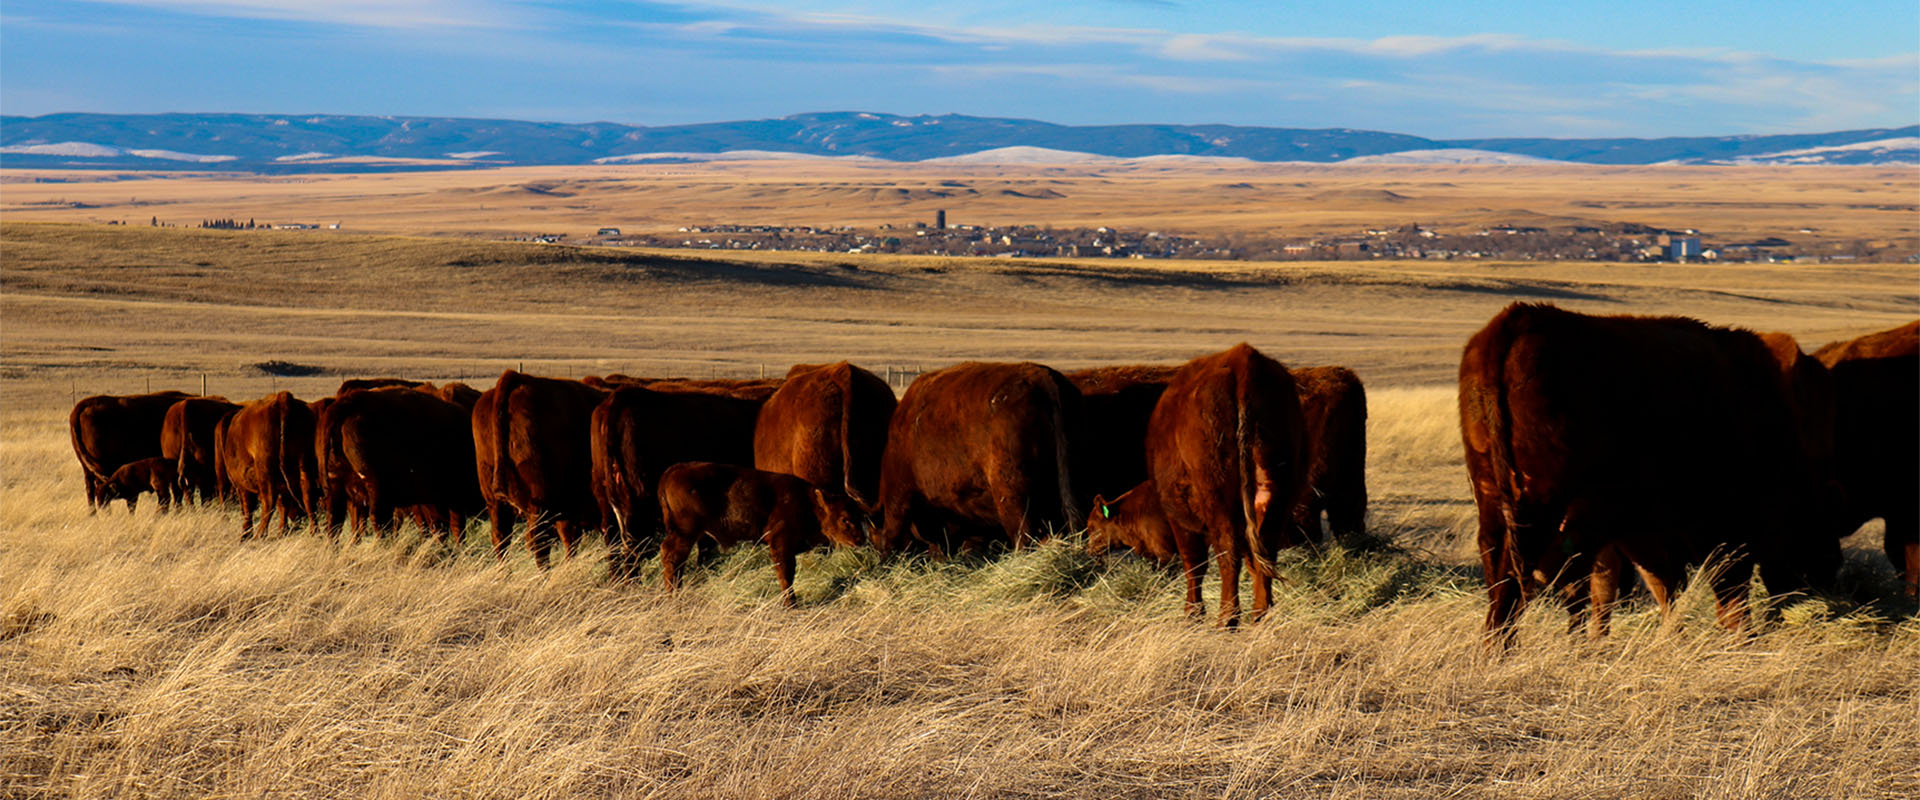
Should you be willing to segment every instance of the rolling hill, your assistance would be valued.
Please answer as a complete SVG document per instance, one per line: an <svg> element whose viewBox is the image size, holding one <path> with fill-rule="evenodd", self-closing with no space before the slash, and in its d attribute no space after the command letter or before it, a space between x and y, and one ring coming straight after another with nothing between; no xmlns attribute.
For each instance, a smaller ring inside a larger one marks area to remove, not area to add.
<svg viewBox="0 0 1920 800"><path fill-rule="evenodd" d="M548 165L769 157L770 153L912 162L942 159L1032 158L1035 151L1120 159L1173 156L1277 162L1337 163L1357 159L1370 163L1466 159L1465 163L1536 163L1540 160L1601 164L1920 164L1920 126L1810 134L1642 139L1566 139L1518 138L1443 140L1368 130L1153 124L1073 126L1030 120L949 115L905 116L861 112L829 112L770 119L654 127L601 123L576 124L454 118L244 114L55 114L37 117L0 117L0 165L11 167L79 167L278 172L321 172L521 165Z"/></svg>

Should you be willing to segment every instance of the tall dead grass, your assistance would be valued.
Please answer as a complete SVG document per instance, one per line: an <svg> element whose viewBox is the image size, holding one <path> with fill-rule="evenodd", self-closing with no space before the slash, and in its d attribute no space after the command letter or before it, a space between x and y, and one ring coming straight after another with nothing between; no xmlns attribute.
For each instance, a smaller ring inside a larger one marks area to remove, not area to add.
<svg viewBox="0 0 1920 800"><path fill-rule="evenodd" d="M632 587L608 583L597 547L545 574L519 557L497 565L476 546L451 552L406 536L348 546L307 535L244 543L227 512L86 516L64 433L54 421L10 429L0 447L0 792L7 797L1293 797L1920 797L1920 626L1907 613L1806 602L1743 637L1713 627L1709 597L1690 591L1672 629L1644 602L1630 604L1604 643L1570 638L1557 608L1531 609L1514 652L1489 657L1478 643L1483 601L1470 571L1390 547L1288 552L1273 615L1234 634L1184 620L1174 579L1135 560L1093 561L1068 540L978 562L881 561L866 550L808 554L799 565L800 611L783 611L765 553L740 549L697 573L686 591L667 597L651 574ZM1377 493L1439 496L1452 449L1450 397L1376 392L1372 462ZM1437 535L1414 516L1374 522L1396 541Z"/></svg>

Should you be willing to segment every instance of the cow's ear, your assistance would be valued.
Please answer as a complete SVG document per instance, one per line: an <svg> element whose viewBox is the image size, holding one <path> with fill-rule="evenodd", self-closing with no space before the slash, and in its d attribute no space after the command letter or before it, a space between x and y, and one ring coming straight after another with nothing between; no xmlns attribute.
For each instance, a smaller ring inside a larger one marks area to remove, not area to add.
<svg viewBox="0 0 1920 800"><path fill-rule="evenodd" d="M1104 497L1100 495L1096 495L1094 499L1094 505L1102 518L1110 519L1112 516L1110 508Z"/></svg>

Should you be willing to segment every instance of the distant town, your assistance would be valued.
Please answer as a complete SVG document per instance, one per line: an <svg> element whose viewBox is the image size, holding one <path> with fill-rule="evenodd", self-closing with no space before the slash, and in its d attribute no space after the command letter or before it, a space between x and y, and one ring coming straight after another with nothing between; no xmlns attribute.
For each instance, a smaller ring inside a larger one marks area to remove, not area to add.
<svg viewBox="0 0 1920 800"><path fill-rule="evenodd" d="M942 211L932 221L874 228L716 224L682 227L670 233L624 232L618 227L602 227L589 236L542 234L517 237L521 241L609 246L719 250L799 251L1008 258L1099 258L1285 261L1451 259L1562 260L1625 262L1753 262L1916 261L1920 256L1884 241L1792 241L1784 238L1724 239L1693 229L1672 230L1627 223L1557 229L1501 224L1470 231L1440 231L1415 223L1337 235L1305 238L1253 233L1198 237L1144 230L948 224Z"/></svg>
<svg viewBox="0 0 1920 800"><path fill-rule="evenodd" d="M1107 227L1078 228L1026 225L998 226L947 223L945 212L937 212L934 220L873 228L723 224L685 226L671 232L625 232L619 227L602 227L589 234L541 233L507 237L508 241L595 246L714 250L792 251L1004 258L1106 258L1272 261L1407 260L1433 259L1709 263L1742 262L1920 262L1920 254L1893 241L1819 238L1811 227L1797 231L1810 237L1802 242L1779 237L1731 239L1694 229L1665 229L1631 223L1549 228L1502 224L1466 231L1442 231L1416 223L1308 238L1248 232L1206 237ZM230 230L340 230L340 223L264 222L221 219L201 221L200 228ZM169 227L156 218L149 224Z"/></svg>

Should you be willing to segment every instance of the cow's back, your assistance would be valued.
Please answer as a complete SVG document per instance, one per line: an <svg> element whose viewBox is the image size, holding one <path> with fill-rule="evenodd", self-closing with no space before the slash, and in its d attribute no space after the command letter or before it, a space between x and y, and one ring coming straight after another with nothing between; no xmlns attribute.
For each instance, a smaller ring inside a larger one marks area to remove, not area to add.
<svg viewBox="0 0 1920 800"><path fill-rule="evenodd" d="M1683 565L1701 563L1717 552L1755 560L1782 579L1768 581L1776 591L1792 589L1837 565L1838 546L1823 519L1817 459L1808 456L1797 373L1757 334L1673 317L1589 316L1543 305L1516 304L1501 312L1470 340L1463 354L1460 389L1461 430L1481 521L1480 548L1494 602L1488 628L1503 631L1536 583L1584 579L1595 557L1615 550L1657 574L1678 575Z"/></svg>
<svg viewBox="0 0 1920 800"><path fill-rule="evenodd" d="M826 365L796 365L762 407L755 423L753 465L758 469L797 476L813 485L838 489L869 509L877 505L880 463L885 447L888 426L897 401L890 387L875 374L844 361Z"/></svg>
<svg viewBox="0 0 1920 800"><path fill-rule="evenodd" d="M385 388L349 394L338 399L327 411L322 437L327 443L327 458L339 457L344 464L328 464L329 479L348 471L375 478L387 492L382 503L399 506L422 504L468 513L479 505L477 485L471 478L475 469L474 446L467 409L412 388Z"/></svg>
<svg viewBox="0 0 1920 800"><path fill-rule="evenodd" d="M1286 368L1244 343L1221 353L1192 360L1175 374L1150 417L1145 456L1166 518L1176 528L1206 532L1211 548L1233 552L1242 547L1257 560L1269 562L1279 547L1288 544L1293 509L1306 477L1302 417L1296 385Z"/></svg>
<svg viewBox="0 0 1920 800"><path fill-rule="evenodd" d="M1352 370L1339 366L1317 366L1291 369L1298 388L1306 441L1309 449L1308 488L1296 514L1302 534L1318 538L1320 527L1319 517L1323 509L1335 534L1363 533L1367 495L1365 482L1367 403L1363 382Z"/></svg>
<svg viewBox="0 0 1920 800"><path fill-rule="evenodd" d="M176 390L132 396L92 395L77 402L69 415L70 434L77 458L93 481L104 481L121 466L134 461L162 455L161 438L167 412L173 404L190 396Z"/></svg>
<svg viewBox="0 0 1920 800"><path fill-rule="evenodd" d="M493 411L494 463L493 492L528 517L544 511L583 521L597 517L588 484L590 477L590 416L606 393L577 381L530 376L509 370L499 379Z"/></svg>
<svg viewBox="0 0 1920 800"><path fill-rule="evenodd" d="M1814 354L1830 368L1835 394L1834 452L1839 478L1846 491L1848 505L1845 524L1852 528L1876 517L1885 519L1884 549L1904 579L1908 595L1920 594L1920 321L1828 345Z"/></svg>
<svg viewBox="0 0 1920 800"><path fill-rule="evenodd" d="M1083 439L1077 462L1085 473L1082 478L1083 494L1117 497L1148 478L1145 445L1148 423L1159 398L1179 366L1141 365L1123 365L1094 368L1064 373L1083 396Z"/></svg>
<svg viewBox="0 0 1920 800"><path fill-rule="evenodd" d="M978 528L998 528L1017 544L1048 529L1075 529L1084 522L1075 493L1071 465L1081 409L1079 393L1065 377L1044 365L968 362L921 375L908 389L893 413L882 463L880 490L887 521L876 543L887 549L902 543L909 517L918 516L915 527L931 526L935 517Z"/></svg>
<svg viewBox="0 0 1920 800"><path fill-rule="evenodd" d="M239 405L218 397L193 397L180 400L169 407L163 422L162 456L174 460L176 475L184 487L211 496L215 490L214 465L216 458L214 435L215 426L221 419L239 409Z"/></svg>
<svg viewBox="0 0 1920 800"><path fill-rule="evenodd" d="M591 482L600 508L633 544L657 531L657 506L653 491L661 473L677 462L698 461L751 466L754 458L754 433L757 416L765 398L773 393L762 386L742 387L732 382L660 382L642 386L634 382L611 392L591 414Z"/></svg>

